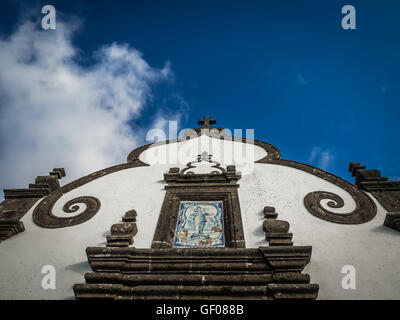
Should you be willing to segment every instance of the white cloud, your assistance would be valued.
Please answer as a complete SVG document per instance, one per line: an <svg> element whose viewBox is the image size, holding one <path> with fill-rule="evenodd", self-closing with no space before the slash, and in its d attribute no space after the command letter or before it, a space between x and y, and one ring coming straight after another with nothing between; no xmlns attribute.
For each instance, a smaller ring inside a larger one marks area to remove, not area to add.
<svg viewBox="0 0 400 320"><path fill-rule="evenodd" d="M299 84L304 85L302 86L308 85L308 81L306 80L302 74L298 73L297 76L297 80Z"/></svg>
<svg viewBox="0 0 400 320"><path fill-rule="evenodd" d="M97 61L88 68L76 62L80 50L72 44L71 37L76 28L76 24L67 24L57 19L57 29L49 31L39 30L36 23L27 20L6 39L0 39L0 188L26 187L37 175L44 175L54 167L66 167L68 181L102 168L125 162L127 154L139 143L139 137L127 123L138 118L152 95L151 87L155 82L171 80L172 74L168 63L161 69L152 68L143 58L140 52L126 45L112 44L103 46L95 55ZM156 120L161 122L162 115Z"/></svg>
<svg viewBox="0 0 400 320"><path fill-rule="evenodd" d="M321 169L326 171L331 168L333 164L335 159L335 155L328 149L322 149L321 147L315 146L314 146L312 150L309 158L308 161Z"/></svg>

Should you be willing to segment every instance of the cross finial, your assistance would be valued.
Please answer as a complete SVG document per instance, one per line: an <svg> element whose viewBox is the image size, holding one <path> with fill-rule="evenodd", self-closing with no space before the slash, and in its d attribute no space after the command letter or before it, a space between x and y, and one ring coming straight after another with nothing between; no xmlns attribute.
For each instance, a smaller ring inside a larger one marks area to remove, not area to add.
<svg viewBox="0 0 400 320"><path fill-rule="evenodd" d="M209 128L211 124L216 124L216 119L214 119L210 117L204 117L204 119L200 119L198 122L199 125L203 125L204 128Z"/></svg>
<svg viewBox="0 0 400 320"><path fill-rule="evenodd" d="M209 155L206 151L204 151L199 155L197 156L198 162L202 162L203 161L207 162L211 162L212 156L213 155Z"/></svg>

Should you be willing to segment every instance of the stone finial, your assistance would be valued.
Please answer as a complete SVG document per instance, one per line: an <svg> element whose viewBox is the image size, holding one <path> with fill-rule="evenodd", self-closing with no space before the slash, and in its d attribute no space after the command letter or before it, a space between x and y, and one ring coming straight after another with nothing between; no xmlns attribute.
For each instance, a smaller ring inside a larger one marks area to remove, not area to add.
<svg viewBox="0 0 400 320"><path fill-rule="evenodd" d="M210 128L211 123L212 124L216 124L216 119L214 119L210 117L204 117L204 118L199 120L198 123L198 124L203 126L205 128Z"/></svg>
<svg viewBox="0 0 400 320"><path fill-rule="evenodd" d="M58 179L61 179L66 176L65 169L63 168L53 168L53 171L49 172L50 176L51 175L57 176Z"/></svg>
<svg viewBox="0 0 400 320"><path fill-rule="evenodd" d="M180 168L178 167L173 167L169 169L169 173L172 174L179 174L180 170Z"/></svg>
<svg viewBox="0 0 400 320"><path fill-rule="evenodd" d="M30 184L29 187L30 188L46 188L51 192L59 188L60 188L59 179L57 175L51 175L51 174L48 176L37 176L34 184Z"/></svg>
<svg viewBox="0 0 400 320"><path fill-rule="evenodd" d="M136 215L137 215L135 210L131 210L126 212L123 218L123 223L113 224L110 229L111 235L106 237L107 239L107 247L127 247L133 243L133 238L137 233Z"/></svg>
<svg viewBox="0 0 400 320"><path fill-rule="evenodd" d="M263 223L263 231L267 233L286 233L289 231L290 225L288 222L276 219L265 219Z"/></svg>
<svg viewBox="0 0 400 320"><path fill-rule="evenodd" d="M53 171L49 172L49 176L37 176L34 183L29 184L28 188L14 189L4 189L4 195L5 199L16 198L40 198L47 195L51 192L61 187L58 180L65 176L65 168L53 168Z"/></svg>
<svg viewBox="0 0 400 320"><path fill-rule="evenodd" d="M366 166L361 166L360 163L353 163L355 162L349 164L349 172L351 172L353 177L355 176L356 179L355 184L363 188L368 187L364 184L372 183L370 182L376 183L389 181L387 177L382 177L380 171L376 169L366 169Z"/></svg>
<svg viewBox="0 0 400 320"><path fill-rule="evenodd" d="M265 206L263 210L264 214L264 217L267 218L277 218L278 214L275 211L275 207L267 206Z"/></svg>
<svg viewBox="0 0 400 320"><path fill-rule="evenodd" d="M136 210L132 209L132 210L126 212L123 218L122 217L123 222L136 222L136 217L137 215Z"/></svg>
<svg viewBox="0 0 400 320"><path fill-rule="evenodd" d="M269 243L270 246L293 246L292 239L293 233L289 233L290 224L286 221L276 219L278 215L275 211L275 207L265 206L263 212L264 210L264 215L266 219L263 222L263 230L266 234L266 239Z"/></svg>
<svg viewBox="0 0 400 320"><path fill-rule="evenodd" d="M348 171L352 173L352 177L354 177L356 173L357 170L360 169L366 169L366 166L361 166L360 163L353 162L349 164L349 169Z"/></svg>

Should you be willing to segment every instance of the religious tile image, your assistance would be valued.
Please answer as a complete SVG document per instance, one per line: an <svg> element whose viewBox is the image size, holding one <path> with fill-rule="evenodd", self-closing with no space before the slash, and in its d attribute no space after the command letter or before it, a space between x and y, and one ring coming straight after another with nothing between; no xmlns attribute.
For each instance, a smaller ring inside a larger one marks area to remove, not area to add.
<svg viewBox="0 0 400 320"><path fill-rule="evenodd" d="M181 201L180 206L176 230L174 244L175 247L224 247L225 245L223 219L223 205L222 201Z"/></svg>

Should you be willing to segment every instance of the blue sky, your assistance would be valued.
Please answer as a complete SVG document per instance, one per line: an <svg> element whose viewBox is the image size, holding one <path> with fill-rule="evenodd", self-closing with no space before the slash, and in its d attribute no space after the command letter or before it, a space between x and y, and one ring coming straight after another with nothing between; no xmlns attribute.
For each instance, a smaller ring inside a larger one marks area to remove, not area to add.
<svg viewBox="0 0 400 320"><path fill-rule="evenodd" d="M147 100L139 115L129 120L132 129L151 127L160 109L165 120L180 119L180 128L195 127L199 118L211 116L217 119L217 124L229 128L254 129L256 139L271 143L280 150L283 158L307 163L320 167L348 180L353 181L347 170L349 162L360 162L371 169L380 169L383 176L400 177L400 150L399 146L400 126L399 54L400 6L399 1L338 1L334 0L250 1L119 1L70 1L37 1L33 6L30 2L4 1L0 4L0 34L3 39L11 36L29 13L29 19L41 19L40 8L46 4L53 4L57 11L57 21L72 23L71 17L78 17L81 25L71 38L72 43L79 53L74 59L81 68L90 68L96 61L94 53L107 44L126 44L142 53L145 61L154 69L170 68L172 75L168 81L157 82L151 85L151 98ZM356 8L357 30L343 30L341 26L341 7L350 3ZM139 133L137 143L144 143L145 130ZM5 104L7 100L0 100L0 111ZM54 167L64 165L58 162Z"/></svg>

